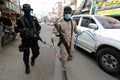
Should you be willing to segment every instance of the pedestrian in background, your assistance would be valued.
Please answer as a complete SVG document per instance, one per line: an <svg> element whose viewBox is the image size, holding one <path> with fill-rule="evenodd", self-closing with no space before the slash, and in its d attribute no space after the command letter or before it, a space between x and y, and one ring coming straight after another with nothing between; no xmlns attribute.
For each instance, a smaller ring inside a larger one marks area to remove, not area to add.
<svg viewBox="0 0 120 80"><path fill-rule="evenodd" d="M60 54L61 64L64 71L66 68L65 62L71 59L72 59L72 58L74 54L74 45L73 32L77 33L78 32L76 26L77 26L75 20L71 19L72 14L72 10L71 7L67 6L64 8L63 17L63 19L60 19L55 22L55 28L53 28L52 35L52 42L55 35L59 36L59 41L58 45L60 48Z"/></svg>
<svg viewBox="0 0 120 80"><path fill-rule="evenodd" d="M41 27L38 22L37 18L33 16L31 16L30 12L34 10L30 8L32 7L28 4L23 4L23 6L22 10L24 13L25 14L21 17L17 19L17 27L15 27L15 31L18 32L20 32L20 37L22 38L21 43L20 47L19 45L19 50L23 52L23 59L25 66L26 69L25 70L26 74L29 74L30 72L29 59L30 51L30 47L32 51L31 64L33 67L35 63L35 60L38 56L40 54L39 50L38 41L39 34Z"/></svg>

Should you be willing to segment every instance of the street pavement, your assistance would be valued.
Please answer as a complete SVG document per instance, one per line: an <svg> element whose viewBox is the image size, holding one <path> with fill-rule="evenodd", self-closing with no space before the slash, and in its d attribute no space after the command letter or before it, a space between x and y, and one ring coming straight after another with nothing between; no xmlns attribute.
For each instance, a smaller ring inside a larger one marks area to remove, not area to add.
<svg viewBox="0 0 120 80"><path fill-rule="evenodd" d="M97 63L97 61L96 61L94 56L93 55L86 52L81 49L77 48L79 49L75 50L76 54L75 52L75 56L72 62L69 63L68 61L67 65L67 69L66 71L68 80L120 80L120 75L114 76L110 75L106 73L101 69L100 68Z"/></svg>
<svg viewBox="0 0 120 80"><path fill-rule="evenodd" d="M25 69L24 64L22 58L23 53L22 55L22 53L18 51L18 46L20 43L20 38L17 38L16 40L5 45L0 53L0 80L63 80L62 75L63 77L62 72L59 60L55 57L54 56L54 50L50 45L46 45L42 43L39 41L40 50L40 54L38 58L36 60L35 66L31 67L30 66L31 73L29 75L25 74ZM46 32L46 30L42 32L41 33L41 37L49 43L50 41L50 32L48 29ZM42 36L43 35L45 36ZM31 55L30 56L31 58Z"/></svg>
<svg viewBox="0 0 120 80"><path fill-rule="evenodd" d="M3 50L1 51L0 52L0 80L65 80L63 76L64 76L61 68L60 61L59 62L58 58L54 57L54 47L53 49L50 45L50 42L51 37L50 32L51 34L52 27L50 26L44 25L46 24L41 24L42 27L41 34L40 34L43 39L44 40L48 43L49 43L48 45L46 45L39 41L40 51L41 54L39 56L36 60L35 66L31 67L31 72L29 75L25 74L25 69L24 64L22 58L22 53L18 51L18 46L20 43L20 38L18 38L14 41L9 43L1 49ZM112 76L106 73L102 70L99 67L94 57L90 55L86 52L81 49L75 49L75 55L72 61L68 62L67 63L67 68L66 72L67 80L120 80L120 76ZM55 40L57 45L57 43L58 39L56 38ZM59 49L57 46L57 50L59 54Z"/></svg>

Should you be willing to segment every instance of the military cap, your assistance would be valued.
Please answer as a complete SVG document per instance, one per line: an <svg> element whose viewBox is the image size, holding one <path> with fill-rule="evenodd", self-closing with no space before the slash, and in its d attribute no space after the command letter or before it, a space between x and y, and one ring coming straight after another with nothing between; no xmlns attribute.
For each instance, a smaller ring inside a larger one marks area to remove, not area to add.
<svg viewBox="0 0 120 80"><path fill-rule="evenodd" d="M23 12L25 10L33 10L30 5L31 4L23 4L23 9L22 7Z"/></svg>

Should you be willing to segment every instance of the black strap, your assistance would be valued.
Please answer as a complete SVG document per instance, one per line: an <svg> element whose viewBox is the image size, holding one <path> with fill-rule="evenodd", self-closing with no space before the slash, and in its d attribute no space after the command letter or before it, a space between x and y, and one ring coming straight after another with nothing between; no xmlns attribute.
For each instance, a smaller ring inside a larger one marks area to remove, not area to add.
<svg viewBox="0 0 120 80"><path fill-rule="evenodd" d="M73 24L71 19L71 37L70 46L70 50L71 48L72 41L73 31Z"/></svg>
<svg viewBox="0 0 120 80"><path fill-rule="evenodd" d="M33 29L31 26L29 22L25 16L24 19L26 23L29 27L32 32L35 33L36 31L35 23L32 19L32 17L30 17L32 23L31 23L33 27Z"/></svg>

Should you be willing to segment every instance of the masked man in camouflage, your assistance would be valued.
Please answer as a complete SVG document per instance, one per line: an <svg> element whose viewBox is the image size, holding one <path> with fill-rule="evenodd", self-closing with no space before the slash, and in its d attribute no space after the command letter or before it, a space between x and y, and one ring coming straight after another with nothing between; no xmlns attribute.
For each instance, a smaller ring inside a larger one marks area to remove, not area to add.
<svg viewBox="0 0 120 80"><path fill-rule="evenodd" d="M73 57L74 53L74 43L73 36L73 32L77 33L78 32L76 26L77 26L75 21L71 19L72 11L71 7L67 6L64 8L63 17L63 19L60 19L55 22L55 28L53 28L52 35L53 35L52 38L53 39L55 34L56 35L59 33L58 37L59 35L59 41L58 45L60 48L60 58L62 63L61 64L64 71L66 68L65 62L68 60L69 60Z"/></svg>

